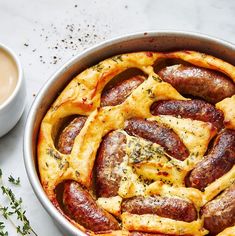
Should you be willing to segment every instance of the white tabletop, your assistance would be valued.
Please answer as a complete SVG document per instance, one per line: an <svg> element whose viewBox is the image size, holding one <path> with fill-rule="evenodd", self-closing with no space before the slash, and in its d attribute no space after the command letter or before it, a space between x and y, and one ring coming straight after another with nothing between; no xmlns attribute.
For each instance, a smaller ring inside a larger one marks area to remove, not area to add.
<svg viewBox="0 0 235 236"><path fill-rule="evenodd" d="M0 41L13 49L19 56L23 66L27 87L27 105L22 118L16 127L7 135L0 139L0 166L3 170L5 178L10 174L21 177L21 187L13 188L17 195L22 197L27 214L34 229L41 236L58 236L62 235L52 221L35 196L27 178L23 161L22 140L26 118L30 106L39 90L52 73L74 55L88 47L109 38L127 33L142 31L165 29L186 30L204 33L224 39L235 43L235 0L209 0L205 1L191 0L130 0L99 0L60 0L39 0L35 1L29 0L0 0ZM7 223L9 235L17 235L13 227Z"/></svg>

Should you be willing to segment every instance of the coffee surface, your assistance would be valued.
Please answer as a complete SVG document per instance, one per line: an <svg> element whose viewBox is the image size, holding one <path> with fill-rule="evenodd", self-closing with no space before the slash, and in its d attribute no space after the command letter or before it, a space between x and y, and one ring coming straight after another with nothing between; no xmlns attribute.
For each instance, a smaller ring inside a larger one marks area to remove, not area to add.
<svg viewBox="0 0 235 236"><path fill-rule="evenodd" d="M0 105L4 103L7 99L13 92L15 88L16 87L18 74L16 65L12 58L8 53L1 49L0 50Z"/></svg>

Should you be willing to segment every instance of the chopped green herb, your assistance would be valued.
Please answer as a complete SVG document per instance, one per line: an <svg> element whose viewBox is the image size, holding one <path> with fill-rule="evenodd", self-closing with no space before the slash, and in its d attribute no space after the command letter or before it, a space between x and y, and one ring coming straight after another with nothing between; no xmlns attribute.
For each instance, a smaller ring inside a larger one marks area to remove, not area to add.
<svg viewBox="0 0 235 236"><path fill-rule="evenodd" d="M54 150L53 148L47 148L47 154L54 158L58 160L61 160L62 159L59 153Z"/></svg>
<svg viewBox="0 0 235 236"><path fill-rule="evenodd" d="M2 222L0 222L0 236L8 236L8 232L6 231L5 230L5 224Z"/></svg>
<svg viewBox="0 0 235 236"><path fill-rule="evenodd" d="M153 79L158 82L162 82L162 79L160 77L152 76Z"/></svg>
<svg viewBox="0 0 235 236"><path fill-rule="evenodd" d="M123 61L122 56L123 55L118 55L111 58L111 59L116 62L116 63L121 62Z"/></svg>
<svg viewBox="0 0 235 236"><path fill-rule="evenodd" d="M91 68L94 70L100 72L103 70L103 65L102 67L101 63L99 63L95 65Z"/></svg>
<svg viewBox="0 0 235 236"><path fill-rule="evenodd" d="M146 90L149 95L150 98L155 98L155 96L151 89L148 89Z"/></svg>
<svg viewBox="0 0 235 236"><path fill-rule="evenodd" d="M80 175L81 174L77 171L75 171L76 176L79 177Z"/></svg>
<svg viewBox="0 0 235 236"><path fill-rule="evenodd" d="M20 179L19 176L16 180L14 177L13 178L11 174L8 178L8 181L14 184L15 185L19 185L20 183Z"/></svg>

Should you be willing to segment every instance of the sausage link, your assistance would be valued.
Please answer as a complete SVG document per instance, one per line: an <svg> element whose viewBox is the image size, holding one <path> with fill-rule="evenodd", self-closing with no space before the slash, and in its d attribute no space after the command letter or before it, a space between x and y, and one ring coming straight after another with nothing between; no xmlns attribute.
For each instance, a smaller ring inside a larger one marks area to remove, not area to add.
<svg viewBox="0 0 235 236"><path fill-rule="evenodd" d="M155 122L153 121L148 121L143 119L137 118L133 118L128 120L127 120L125 128L125 130L128 134L138 136L151 141L160 145L164 147L167 153L173 157L179 160L185 160L189 155L189 153L187 149L183 143L177 135L171 129L161 126Z"/></svg>
<svg viewBox="0 0 235 236"><path fill-rule="evenodd" d="M186 185L192 187L196 188L203 191L206 186L222 176L226 173L232 168L235 163L235 130L225 130L217 136L213 147L210 153L200 162L199 162L186 179Z"/></svg>
<svg viewBox="0 0 235 236"><path fill-rule="evenodd" d="M180 116L184 118L189 118L206 122L208 122L212 123L214 127L216 127L219 131L223 126L223 113L212 105L201 100L189 100L185 101L177 100L169 100L167 101L159 101L154 103L151 108L151 113L154 115L167 115Z"/></svg>
<svg viewBox="0 0 235 236"><path fill-rule="evenodd" d="M112 230L116 230L120 229L118 222L114 217L104 210L97 205L95 201L86 190L83 189L77 182L73 181L67 181L65 183L63 195L63 203L66 211L72 219L86 228L96 232L101 231Z"/></svg>
<svg viewBox="0 0 235 236"><path fill-rule="evenodd" d="M100 197L108 197L115 196L118 194L121 178L120 172L118 168L122 162L125 155L126 136L119 132L114 131L105 136L101 144L96 160L95 170L96 176L97 195Z"/></svg>
<svg viewBox="0 0 235 236"><path fill-rule="evenodd" d="M126 98L130 95L132 91L136 88L142 83L144 82L144 77L142 76L135 76L126 80L122 81L115 86L110 89L109 89L102 93L101 98L101 107L108 106L113 106L118 105L124 102Z"/></svg>
<svg viewBox="0 0 235 236"><path fill-rule="evenodd" d="M201 213L204 219L204 227L209 230L211 234L216 235L220 232L224 230L226 228L235 225L235 183L232 184L232 185L221 194L202 208Z"/></svg>
<svg viewBox="0 0 235 236"><path fill-rule="evenodd" d="M59 137L58 142L58 149L61 153L66 154L70 154L74 143L74 141L77 135L79 134L85 123L87 118L82 116L74 119L69 124L62 132Z"/></svg>
<svg viewBox="0 0 235 236"><path fill-rule="evenodd" d="M224 75L218 72L208 69L198 67L194 66L187 66L179 64L180 65L175 65L164 68L158 72L159 76L166 82L170 83L174 87L181 93L191 95L202 98L207 101L214 104L218 102L227 97L229 97L235 94L235 86L231 79Z"/></svg>
<svg viewBox="0 0 235 236"><path fill-rule="evenodd" d="M151 196L146 197L140 196L129 199L123 201L122 206L122 211L130 212L130 213L142 215L143 214L156 214L162 217L164 217L176 220L188 222L191 222L197 219L197 212L193 204L189 202L182 199L171 197L162 197L155 195Z"/></svg>

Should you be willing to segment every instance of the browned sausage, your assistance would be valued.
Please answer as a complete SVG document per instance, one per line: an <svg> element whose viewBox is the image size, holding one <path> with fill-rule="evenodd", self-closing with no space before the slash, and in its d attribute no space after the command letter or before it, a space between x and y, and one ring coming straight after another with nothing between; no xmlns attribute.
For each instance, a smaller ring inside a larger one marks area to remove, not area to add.
<svg viewBox="0 0 235 236"><path fill-rule="evenodd" d="M191 222L197 219L197 212L193 204L189 202L179 198L173 197L162 197L155 195L151 196L145 197L142 196L134 197L130 199L124 200L122 204L122 211L125 212L130 212L130 213L142 215L143 214L156 214L162 217L164 217L176 220L188 222Z"/></svg>
<svg viewBox="0 0 235 236"><path fill-rule="evenodd" d="M107 197L116 196L120 185L121 177L120 171L118 168L122 162L125 155L126 136L119 132L114 131L105 136L102 142L97 156L95 168L96 177L97 195L100 197Z"/></svg>
<svg viewBox="0 0 235 236"><path fill-rule="evenodd" d="M213 147L210 153L200 162L196 166L192 171L186 180L186 185L192 187L196 188L203 191L206 186L222 176L226 173L232 168L235 163L235 130L225 130L217 136Z"/></svg>
<svg viewBox="0 0 235 236"><path fill-rule="evenodd" d="M223 124L223 113L212 105L201 100L189 100L185 101L179 100L170 100L166 101L159 101L154 103L151 108L151 113L154 115L167 115L180 116L183 118L189 118L206 122L209 122L213 124L218 130L222 128Z"/></svg>
<svg viewBox="0 0 235 236"><path fill-rule="evenodd" d="M102 107L107 106L113 106L118 105L124 102L126 98L130 95L132 91L136 88L144 81L144 77L142 76L135 76L131 78L130 78L119 83L115 86L114 87L103 92L101 96L101 105Z"/></svg>
<svg viewBox="0 0 235 236"><path fill-rule="evenodd" d="M82 117L78 117L73 120L69 124L62 132L59 137L58 142L58 149L61 153L66 154L70 154L74 143L74 141L77 135L79 134L85 123L87 118L80 116Z"/></svg>
<svg viewBox="0 0 235 236"><path fill-rule="evenodd" d="M229 97L235 94L235 86L231 79L224 75L218 72L208 69L198 67L194 66L186 66L181 64L179 65L175 65L164 68L158 72L159 76L166 82L170 83L174 87L181 93L203 98L205 100L213 104L218 102L227 97Z"/></svg>
<svg viewBox="0 0 235 236"><path fill-rule="evenodd" d="M97 205L95 201L88 192L81 187L77 182L73 181L67 181L65 183L63 195L63 203L67 214L78 223L88 229L96 232L99 231L114 230L121 229L117 221L114 217L104 210Z"/></svg>
<svg viewBox="0 0 235 236"><path fill-rule="evenodd" d="M204 227L209 230L211 234L215 235L222 231L226 228L235 225L235 183L232 184L232 185L221 194L202 208L201 213L204 218Z"/></svg>
<svg viewBox="0 0 235 236"><path fill-rule="evenodd" d="M179 160L184 160L188 157L189 153L187 149L183 143L175 133L171 129L164 127L153 121L148 121L143 119L137 118L132 118L126 122L125 130L128 134L138 136L151 141L160 145L165 148L166 152L173 157Z"/></svg>

